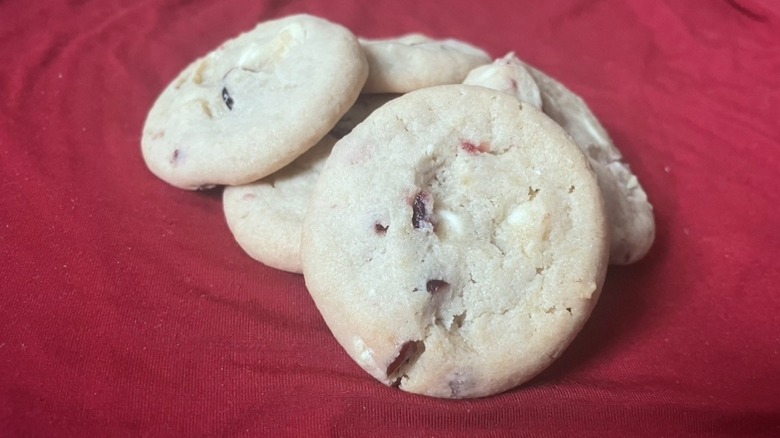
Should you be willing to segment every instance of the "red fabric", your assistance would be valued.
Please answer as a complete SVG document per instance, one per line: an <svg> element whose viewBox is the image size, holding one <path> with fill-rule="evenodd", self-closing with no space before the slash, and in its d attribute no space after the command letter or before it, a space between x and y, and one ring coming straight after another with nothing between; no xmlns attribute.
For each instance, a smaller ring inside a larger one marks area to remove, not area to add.
<svg viewBox="0 0 780 438"><path fill-rule="evenodd" d="M450 435L589 436L780 436L780 295L778 291L780 136L777 109L780 105L780 6L772 0L652 1L639 0L501 1L353 1L162 0L4 1L0 6L0 436L446 436ZM652 252L635 266L610 268L598 307L578 339L552 367L523 387L494 397L469 401L446 401L410 395L380 385L353 363L330 336L305 289L302 277L267 268L246 256L233 241L223 217L219 190L202 193L180 191L155 178L143 165L139 143L144 118L155 97L185 64L258 21L306 11L342 23L364 37L380 37L415 31L467 40L500 57L510 50L558 78L583 95L607 127L645 187L655 207L658 231Z"/></svg>

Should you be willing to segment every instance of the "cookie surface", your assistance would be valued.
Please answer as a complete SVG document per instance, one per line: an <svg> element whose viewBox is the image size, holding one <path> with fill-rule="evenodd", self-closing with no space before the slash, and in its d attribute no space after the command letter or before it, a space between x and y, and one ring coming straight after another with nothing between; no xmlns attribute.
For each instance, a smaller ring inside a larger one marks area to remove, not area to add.
<svg viewBox="0 0 780 438"><path fill-rule="evenodd" d="M296 15L262 23L252 30L228 41L212 52L188 66L160 95L149 112L142 135L142 151L146 164L154 174L174 186L190 189L219 184L237 185L255 181L281 168L303 153L323 137L355 101L367 75L367 62L355 35L342 26L309 15Z"/></svg>
<svg viewBox="0 0 780 438"><path fill-rule="evenodd" d="M336 140L333 136L327 136L304 154L282 169L257 182L244 185L226 187L223 192L223 208L228 226L236 241L243 250L253 258L271 267L294 273L301 273L300 252L301 227L315 181Z"/></svg>
<svg viewBox="0 0 780 438"><path fill-rule="evenodd" d="M336 339L360 366L381 382L411 392L439 397L460 398L485 396L507 390L530 379L557 358L586 321L602 288L608 254L603 200L587 161L561 128L541 112L507 94L480 87L449 85L414 91L385 104L336 144L316 183L304 223L301 248L304 276L311 295Z"/></svg>
<svg viewBox="0 0 780 438"><path fill-rule="evenodd" d="M481 49L455 39L436 40L422 34L408 34L400 37L388 39L361 39L361 44L364 48L369 67L369 74L363 90L364 93L404 93L426 87L445 84L456 84L461 82L470 70L480 65L491 63L491 57Z"/></svg>
<svg viewBox="0 0 780 438"><path fill-rule="evenodd" d="M541 90L542 110L565 129L587 156L595 173L604 196L611 236L610 251L610 264L624 265L636 262L647 254L655 238L655 224L652 206L644 190L608 134L584 101L561 83L537 69L526 66Z"/></svg>

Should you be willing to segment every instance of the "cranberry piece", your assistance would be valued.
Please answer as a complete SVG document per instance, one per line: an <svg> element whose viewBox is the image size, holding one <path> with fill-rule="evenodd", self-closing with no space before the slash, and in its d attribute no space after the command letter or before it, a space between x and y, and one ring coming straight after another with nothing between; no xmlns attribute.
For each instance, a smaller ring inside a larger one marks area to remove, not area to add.
<svg viewBox="0 0 780 438"><path fill-rule="evenodd" d="M488 146L484 143L475 144L475 143L465 140L461 140L461 148L465 150L468 154L474 154L487 152L489 150Z"/></svg>
<svg viewBox="0 0 780 438"><path fill-rule="evenodd" d="M442 280L429 280L426 285L427 291L432 294L435 294L439 292L443 292L445 289L449 287L449 283Z"/></svg>
<svg viewBox="0 0 780 438"><path fill-rule="evenodd" d="M233 110L232 109L234 102L232 98L229 93L225 87L224 86L221 92L223 100L225 104L228 108L229 110Z"/></svg>
<svg viewBox="0 0 780 438"><path fill-rule="evenodd" d="M432 228L431 218L433 203L431 195L426 192L422 191L417 193L414 199L413 204L412 224L415 229L426 228Z"/></svg>
<svg viewBox="0 0 780 438"><path fill-rule="evenodd" d="M409 361L416 355L424 350L424 345L422 341L407 341L402 346L397 356L388 366L386 371L386 375L390 376L400 369L400 367Z"/></svg>
<svg viewBox="0 0 780 438"><path fill-rule="evenodd" d="M378 222L374 225L375 232L382 235L386 234L388 227L389 226L385 226Z"/></svg>

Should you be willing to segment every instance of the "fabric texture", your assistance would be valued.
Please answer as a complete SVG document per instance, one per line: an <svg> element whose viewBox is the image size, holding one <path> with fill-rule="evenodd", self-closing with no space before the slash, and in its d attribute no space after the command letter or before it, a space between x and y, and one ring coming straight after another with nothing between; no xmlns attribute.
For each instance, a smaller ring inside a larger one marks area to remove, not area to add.
<svg viewBox="0 0 780 438"><path fill-rule="evenodd" d="M55 0L44 2L0 1L0 420L0 437L113 436L780 436L780 230L780 122L780 3L770 0L714 0L706 2L625 0L497 1L355 1ZM462 401L427 399L382 386L353 363L332 338L307 293L302 277L268 268L246 256L231 237L222 212L221 189L194 193L170 187L146 170L139 150L144 119L156 96L186 64L260 21L301 12L313 13L342 24L361 36L377 39L414 31L465 40L499 57L511 50L582 95L605 125L646 190L655 209L658 238L647 257L635 265L610 268L599 304L583 331L558 361L525 386L493 397Z"/></svg>

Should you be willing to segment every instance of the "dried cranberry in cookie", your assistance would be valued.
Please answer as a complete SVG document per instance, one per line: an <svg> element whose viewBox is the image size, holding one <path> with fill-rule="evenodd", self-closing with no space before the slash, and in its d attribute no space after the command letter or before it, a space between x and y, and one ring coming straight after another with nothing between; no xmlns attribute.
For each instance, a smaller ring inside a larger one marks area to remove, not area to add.
<svg viewBox="0 0 780 438"><path fill-rule="evenodd" d="M459 398L487 396L518 386L544 369L563 351L587 320L601 290L609 254L602 196L585 156L560 127L541 112L509 95L479 86L447 85L417 90L386 103L336 143L315 184L303 226L301 258L306 285L330 330L352 359L381 383L406 391L438 397Z"/></svg>
<svg viewBox="0 0 780 438"><path fill-rule="evenodd" d="M434 229L432 221L433 199L431 195L424 191L420 191L415 196L412 202L412 216L411 221L414 228L432 232Z"/></svg>
<svg viewBox="0 0 780 438"><path fill-rule="evenodd" d="M186 189L218 184L237 185L253 182L282 168L323 138L355 101L367 77L367 61L356 37L342 26L309 15L297 15L261 23L254 29L224 43L220 47L189 65L160 95L149 112L142 135L142 151L145 162L153 173L170 184Z"/></svg>

